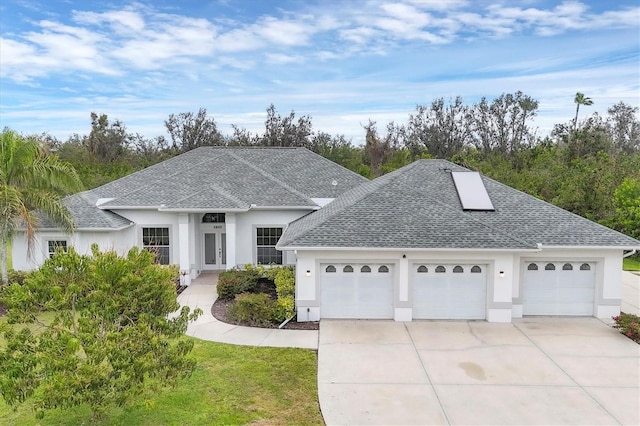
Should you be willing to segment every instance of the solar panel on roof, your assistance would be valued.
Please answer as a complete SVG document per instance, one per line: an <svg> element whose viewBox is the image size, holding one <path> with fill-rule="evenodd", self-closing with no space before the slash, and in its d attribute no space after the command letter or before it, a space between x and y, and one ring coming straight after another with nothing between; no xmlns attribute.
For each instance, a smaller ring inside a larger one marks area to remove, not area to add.
<svg viewBox="0 0 640 426"><path fill-rule="evenodd" d="M452 177L462 206L463 210L490 211L495 210L479 172L468 172L451 172Z"/></svg>

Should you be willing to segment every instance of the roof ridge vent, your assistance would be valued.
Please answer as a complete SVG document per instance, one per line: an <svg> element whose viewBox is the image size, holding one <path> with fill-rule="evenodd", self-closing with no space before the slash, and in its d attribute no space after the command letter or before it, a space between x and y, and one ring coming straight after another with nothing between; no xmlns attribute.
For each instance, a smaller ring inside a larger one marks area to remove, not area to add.
<svg viewBox="0 0 640 426"><path fill-rule="evenodd" d="M481 176L479 172L472 171L456 172L451 173L458 196L464 211L496 211L489 196Z"/></svg>

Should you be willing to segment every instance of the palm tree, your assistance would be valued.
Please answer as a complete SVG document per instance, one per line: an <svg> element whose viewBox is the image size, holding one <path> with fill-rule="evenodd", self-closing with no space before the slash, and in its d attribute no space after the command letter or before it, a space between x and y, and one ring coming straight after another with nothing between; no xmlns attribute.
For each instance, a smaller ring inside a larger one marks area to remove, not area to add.
<svg viewBox="0 0 640 426"><path fill-rule="evenodd" d="M581 92L577 92L575 96L574 101L576 104L576 114L574 120L573 131L575 132L577 129L577 123L580 105L582 105L589 106L593 104L593 102L591 98L587 97L582 93Z"/></svg>
<svg viewBox="0 0 640 426"><path fill-rule="evenodd" d="M57 157L46 155L36 140L24 137L9 129L5 128L0 134L0 261L2 272L2 281L6 282L8 277L7 248L19 227L24 227L27 236L28 254L32 252L35 233L38 223L36 211L42 214L66 232L73 232L74 223L70 213L61 200L63 195L80 190L83 185L73 167L61 161Z"/></svg>

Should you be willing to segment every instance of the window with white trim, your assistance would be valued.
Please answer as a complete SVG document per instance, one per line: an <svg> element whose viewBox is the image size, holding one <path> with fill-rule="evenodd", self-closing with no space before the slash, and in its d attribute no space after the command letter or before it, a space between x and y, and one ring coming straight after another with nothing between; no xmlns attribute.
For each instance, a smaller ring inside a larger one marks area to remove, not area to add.
<svg viewBox="0 0 640 426"><path fill-rule="evenodd" d="M168 265L170 262L170 232L168 227L142 227L142 243L143 249L147 250L155 254L157 263L164 265Z"/></svg>
<svg viewBox="0 0 640 426"><path fill-rule="evenodd" d="M65 240L48 240L47 243L48 257L51 259L58 249L63 250L61 251L66 252L68 248L67 241Z"/></svg>
<svg viewBox="0 0 640 426"><path fill-rule="evenodd" d="M268 265L269 264L276 264L281 265L283 262L282 251L276 250L275 246L282 235L283 227L260 227L256 229L256 263Z"/></svg>

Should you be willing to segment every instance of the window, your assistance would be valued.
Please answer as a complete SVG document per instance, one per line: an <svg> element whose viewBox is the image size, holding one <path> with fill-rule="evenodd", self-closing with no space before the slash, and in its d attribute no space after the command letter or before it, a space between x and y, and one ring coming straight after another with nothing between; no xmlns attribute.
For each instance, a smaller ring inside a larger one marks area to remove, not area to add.
<svg viewBox="0 0 640 426"><path fill-rule="evenodd" d="M369 266L365 265L363 266L362 266L360 271L363 273L369 273L371 272L371 268Z"/></svg>
<svg viewBox="0 0 640 426"><path fill-rule="evenodd" d="M536 263L532 263L528 265L527 269L531 271L537 271L538 269L538 265Z"/></svg>
<svg viewBox="0 0 640 426"><path fill-rule="evenodd" d="M482 271L481 267L480 267L476 265L471 268L471 273L481 273Z"/></svg>
<svg viewBox="0 0 640 426"><path fill-rule="evenodd" d="M347 265L343 268L343 272L348 273L352 273L354 270L352 266L351 265Z"/></svg>
<svg viewBox="0 0 640 426"><path fill-rule="evenodd" d="M389 268L387 266L383 265L382 265L378 268L378 272L381 273L387 273L389 272Z"/></svg>
<svg viewBox="0 0 640 426"><path fill-rule="evenodd" d="M426 266L422 265L418 267L417 272L420 273L428 273L428 268Z"/></svg>
<svg viewBox="0 0 640 426"><path fill-rule="evenodd" d="M336 271L336 267L333 265L328 265L325 270L325 272L330 273L335 273Z"/></svg>
<svg viewBox="0 0 640 426"><path fill-rule="evenodd" d="M554 264L550 263L549 263L545 265L545 270L552 271L554 271L556 269Z"/></svg>
<svg viewBox="0 0 640 426"><path fill-rule="evenodd" d="M444 273L446 272L446 268L444 266L440 265L436 267L435 272L438 273Z"/></svg>
<svg viewBox="0 0 640 426"><path fill-rule="evenodd" d="M159 264L166 265L170 264L170 244L169 227L149 227L147 228L142 228L143 238L143 249L150 251L156 255L156 260Z"/></svg>
<svg viewBox="0 0 640 426"><path fill-rule="evenodd" d="M207 213L203 216L202 221L202 223L224 223L225 221L225 213Z"/></svg>
<svg viewBox="0 0 640 426"><path fill-rule="evenodd" d="M584 263L580 266L580 270L583 271L590 271L591 269L590 265L586 263Z"/></svg>
<svg viewBox="0 0 640 426"><path fill-rule="evenodd" d="M67 251L67 241L65 240L49 240L48 242L47 240L48 256L50 258L52 258L58 248L65 252Z"/></svg>
<svg viewBox="0 0 640 426"><path fill-rule="evenodd" d="M464 269L460 266L458 265L453 268L453 273L463 273L464 271Z"/></svg>
<svg viewBox="0 0 640 426"><path fill-rule="evenodd" d="M279 227L266 227L262 228L256 228L256 237L257 235L256 244L257 249L256 258L256 262L260 264L276 264L280 265L283 263L282 252L275 249L275 247L282 234L283 228Z"/></svg>
<svg viewBox="0 0 640 426"><path fill-rule="evenodd" d="M573 270L573 266L569 263L565 263L562 268L562 270L566 270L570 271Z"/></svg>

